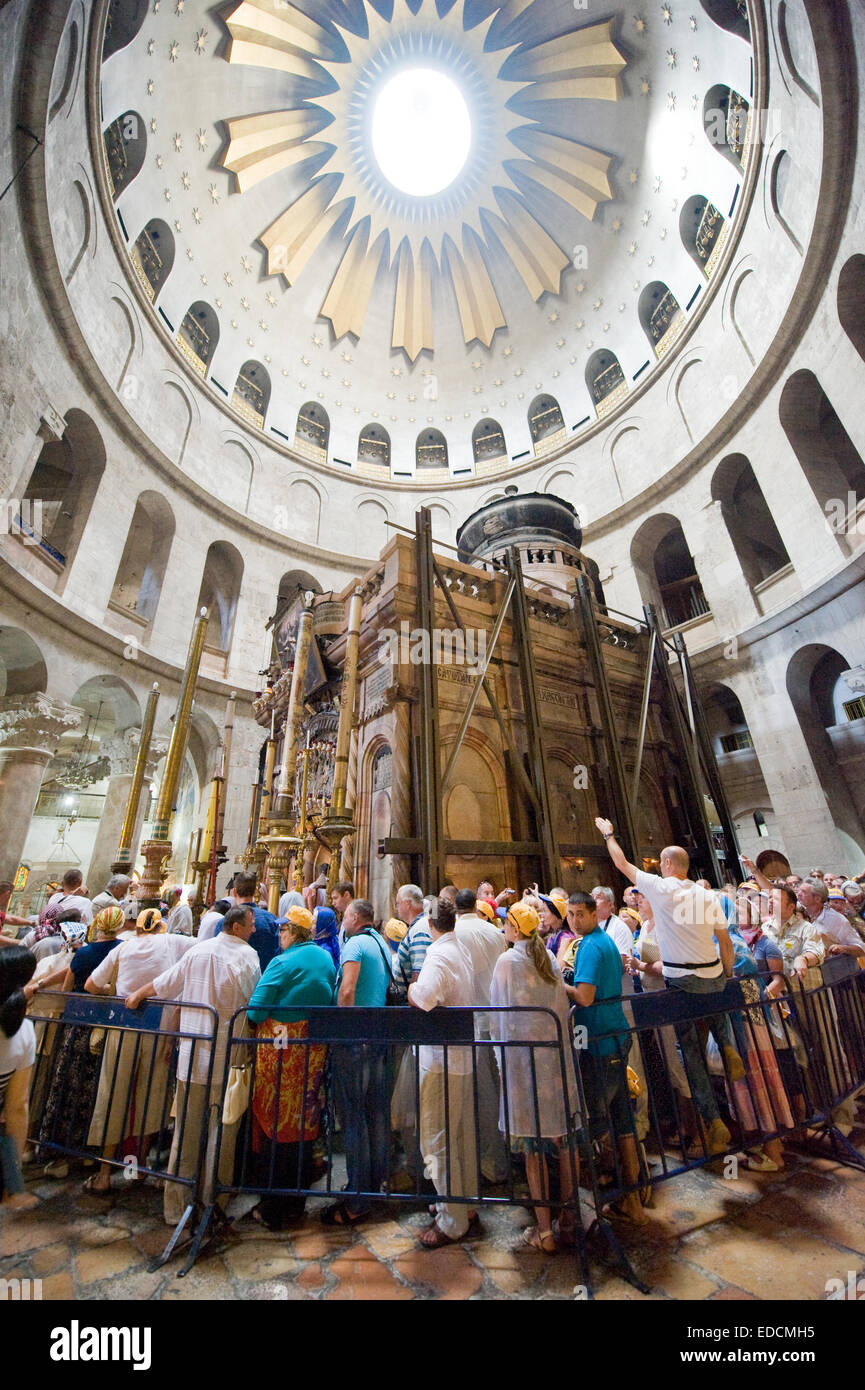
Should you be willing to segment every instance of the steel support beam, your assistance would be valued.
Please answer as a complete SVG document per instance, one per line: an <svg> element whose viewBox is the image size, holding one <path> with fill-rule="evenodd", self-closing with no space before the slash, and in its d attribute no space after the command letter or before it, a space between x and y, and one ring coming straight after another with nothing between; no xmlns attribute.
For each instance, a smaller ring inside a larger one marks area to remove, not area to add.
<svg viewBox="0 0 865 1390"><path fill-rule="evenodd" d="M431 654L437 649L434 640L435 616L434 561L432 547L431 512L425 507L418 510L416 524L416 563L418 592L417 611L419 628L429 635L428 650L430 658L419 666L419 704L418 709L420 838L422 845L422 885L427 892L437 892L445 877L445 856L441 769L439 759L441 746L439 720L437 673Z"/></svg>
<svg viewBox="0 0 865 1390"><path fill-rule="evenodd" d="M577 594L584 638L593 682L600 708L601 726L615 805L610 808L616 828L617 838L628 860L640 866L639 845L625 773L621 750L603 656L592 587L587 576L581 573L577 577Z"/></svg>
<svg viewBox="0 0 865 1390"><path fill-rule="evenodd" d="M542 875L548 887L559 883L561 878L560 859L555 837L551 798L543 743L541 722L534 671L534 663L528 606L519 552L515 545L508 550L508 571L513 584L512 610L514 643L517 649L519 671L526 727L529 761L538 802L536 813L538 838L542 848Z"/></svg>
<svg viewBox="0 0 865 1390"><path fill-rule="evenodd" d="M740 867L737 861L741 852L733 820L730 812L702 704L700 700L684 641L679 632L673 638L678 655L685 689L688 691L696 745L711 797L719 816L729 856L727 867L739 873Z"/></svg>

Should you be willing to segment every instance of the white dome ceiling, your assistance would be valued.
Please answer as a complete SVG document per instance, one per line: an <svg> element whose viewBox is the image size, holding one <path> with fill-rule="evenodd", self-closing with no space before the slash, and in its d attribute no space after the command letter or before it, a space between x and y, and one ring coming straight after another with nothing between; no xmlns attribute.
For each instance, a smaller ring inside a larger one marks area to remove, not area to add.
<svg viewBox="0 0 865 1390"><path fill-rule="evenodd" d="M728 231L742 207L743 168L708 137L703 109L718 86L753 101L753 54L749 40L714 23L699 0L607 6L600 24L570 0L466 0L302 1L255 0L216 10L203 0L114 0L101 77L102 131L122 129L144 163L119 179L115 205L130 249L152 219L166 224L174 258L155 295L156 320L174 337L192 303L210 304L219 330L206 375L229 399L243 364L257 361L271 378L267 430L291 441L300 406L314 400L353 431L376 420L387 430L436 428L451 439L491 416L514 434L538 392L551 392L561 404L565 436L596 415L585 372L599 350L616 354L627 386L657 363L640 296L655 282L669 289L683 312L699 308L708 276L684 244L679 225L686 204L714 204ZM434 198L408 198L385 179L372 150L371 122L381 85L406 66L443 68L458 85L472 116L472 144L464 169Z"/></svg>

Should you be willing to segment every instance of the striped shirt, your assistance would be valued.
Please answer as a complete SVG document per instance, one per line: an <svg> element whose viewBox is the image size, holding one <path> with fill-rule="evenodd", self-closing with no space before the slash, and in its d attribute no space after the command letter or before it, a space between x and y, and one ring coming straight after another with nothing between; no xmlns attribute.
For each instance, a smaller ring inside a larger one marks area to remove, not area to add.
<svg viewBox="0 0 865 1390"><path fill-rule="evenodd" d="M392 968L395 978L407 987L411 980L412 975L418 975L422 969L432 940L426 915L421 913L411 924L393 959Z"/></svg>

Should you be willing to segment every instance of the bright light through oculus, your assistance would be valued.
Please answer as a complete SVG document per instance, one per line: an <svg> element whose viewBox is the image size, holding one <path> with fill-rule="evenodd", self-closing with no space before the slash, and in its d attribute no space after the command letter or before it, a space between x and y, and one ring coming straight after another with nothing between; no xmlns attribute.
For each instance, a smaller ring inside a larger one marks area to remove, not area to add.
<svg viewBox="0 0 865 1390"><path fill-rule="evenodd" d="M431 196L447 188L463 170L471 145L471 122L467 103L455 82L438 70L412 68L400 72L385 84L377 99L372 119L372 145L377 162L386 179L401 192L413 196Z"/></svg>

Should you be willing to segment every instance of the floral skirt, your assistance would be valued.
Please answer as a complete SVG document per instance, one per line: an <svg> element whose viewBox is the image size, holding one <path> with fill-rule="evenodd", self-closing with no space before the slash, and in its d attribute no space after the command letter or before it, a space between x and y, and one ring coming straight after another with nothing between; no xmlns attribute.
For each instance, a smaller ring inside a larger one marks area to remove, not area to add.
<svg viewBox="0 0 865 1390"><path fill-rule="evenodd" d="M37 1136L39 1146L57 1145L65 1149L85 1149L96 1098L102 1061L101 1054L90 1052L90 1041L93 1030L87 1026L68 1025L57 1032L56 1043L50 1061L50 1077ZM52 1150L43 1147L39 1157L44 1160L52 1156ZM45 1057L39 1063L44 1067L49 1059Z"/></svg>
<svg viewBox="0 0 865 1390"><path fill-rule="evenodd" d="M287 1042L282 1047L277 1043L255 1047L255 1069L252 1108L256 1124L253 1128L253 1148L257 1137L283 1144L316 1139L319 1132L323 1103L323 1080L327 1049L325 1045ZM257 1030L257 1038L303 1039L308 1037L308 1022L280 1023L268 1018Z"/></svg>

